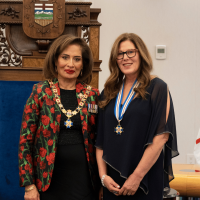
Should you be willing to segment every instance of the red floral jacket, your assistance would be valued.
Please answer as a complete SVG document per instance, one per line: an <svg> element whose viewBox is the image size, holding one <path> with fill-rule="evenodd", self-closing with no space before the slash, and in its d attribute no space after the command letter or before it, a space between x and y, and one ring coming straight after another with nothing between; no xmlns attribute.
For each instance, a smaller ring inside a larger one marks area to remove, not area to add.
<svg viewBox="0 0 200 200"><path fill-rule="evenodd" d="M20 185L21 187L35 183L39 191L46 191L50 185L53 172L56 150L56 144L57 138L60 128L61 111L55 100L55 98L47 80L34 85L32 92L25 106L22 121L19 145L19 165ZM98 182L99 182L97 165L96 160L94 143L95 145L96 117L96 113L92 113L88 111L88 104L97 104L97 100L99 93L98 89L92 88L84 105L80 113L82 125L82 131L84 140L86 156L89 166L90 175L94 189L97 189ZM76 88L76 94L79 105L81 94L85 94L87 85L82 83L77 83ZM57 89L59 96L60 94L60 90L57 79L54 79L54 83Z"/></svg>

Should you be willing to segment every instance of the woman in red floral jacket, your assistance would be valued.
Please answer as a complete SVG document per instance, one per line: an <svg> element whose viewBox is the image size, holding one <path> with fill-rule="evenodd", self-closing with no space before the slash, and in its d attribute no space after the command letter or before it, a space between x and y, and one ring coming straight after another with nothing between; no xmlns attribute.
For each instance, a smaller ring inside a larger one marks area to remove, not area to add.
<svg viewBox="0 0 200 200"><path fill-rule="evenodd" d="M93 88L87 84L91 82L93 60L90 49L86 43L80 38L69 35L63 35L53 42L45 59L44 70L44 75L47 80L34 85L32 92L25 106L22 122L19 146L19 164L20 186L25 187L25 200L55 200L76 199L91 200L95 199L98 188L98 174L94 146L96 126L97 104L97 100L99 93L98 89Z"/></svg>

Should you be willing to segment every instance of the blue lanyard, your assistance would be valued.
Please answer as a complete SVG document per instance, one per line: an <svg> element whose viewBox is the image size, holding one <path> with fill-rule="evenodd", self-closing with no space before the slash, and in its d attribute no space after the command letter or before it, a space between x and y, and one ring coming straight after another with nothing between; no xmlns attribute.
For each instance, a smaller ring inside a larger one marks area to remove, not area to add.
<svg viewBox="0 0 200 200"><path fill-rule="evenodd" d="M116 117L117 120L120 121L122 120L125 113L130 103L134 97L135 95L135 91L133 91L133 89L137 81L137 79L136 79L131 88L127 97L126 98L125 102L123 104L121 108L122 97L123 98L124 82L123 83L122 87L119 92L116 99L114 113Z"/></svg>

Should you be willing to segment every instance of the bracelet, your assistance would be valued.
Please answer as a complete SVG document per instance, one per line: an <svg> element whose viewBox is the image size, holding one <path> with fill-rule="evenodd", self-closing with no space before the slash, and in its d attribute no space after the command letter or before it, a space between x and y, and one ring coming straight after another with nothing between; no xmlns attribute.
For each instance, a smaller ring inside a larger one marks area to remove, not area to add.
<svg viewBox="0 0 200 200"><path fill-rule="evenodd" d="M25 192L27 192L32 190L36 187L33 185L27 189L25 189Z"/></svg>
<svg viewBox="0 0 200 200"><path fill-rule="evenodd" d="M102 186L104 186L105 188L104 182L104 178L108 175L103 175L101 179Z"/></svg>

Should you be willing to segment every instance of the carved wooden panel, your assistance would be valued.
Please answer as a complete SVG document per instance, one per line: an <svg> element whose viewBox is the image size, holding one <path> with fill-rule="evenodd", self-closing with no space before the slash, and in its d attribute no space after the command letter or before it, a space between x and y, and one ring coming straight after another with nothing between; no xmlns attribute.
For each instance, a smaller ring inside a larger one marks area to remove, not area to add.
<svg viewBox="0 0 200 200"><path fill-rule="evenodd" d="M79 6L69 5L70 6L66 6L66 22L71 22L73 23L78 21L80 23L89 22L90 20L90 13L89 8L88 6L80 5Z"/></svg>
<svg viewBox="0 0 200 200"><path fill-rule="evenodd" d="M0 1L0 23L3 22L5 23L8 22L12 21L12 23L21 23L22 21L22 16L23 18L22 13L23 15L22 4L24 2L20 1L22 2L15 1L12 1L12 4L8 4L11 2L9 1Z"/></svg>
<svg viewBox="0 0 200 200"><path fill-rule="evenodd" d="M67 4L65 8L65 19L66 23L89 23L90 21L90 7L91 3L87 2L76 2L76 5L72 4L74 3L66 2Z"/></svg>

